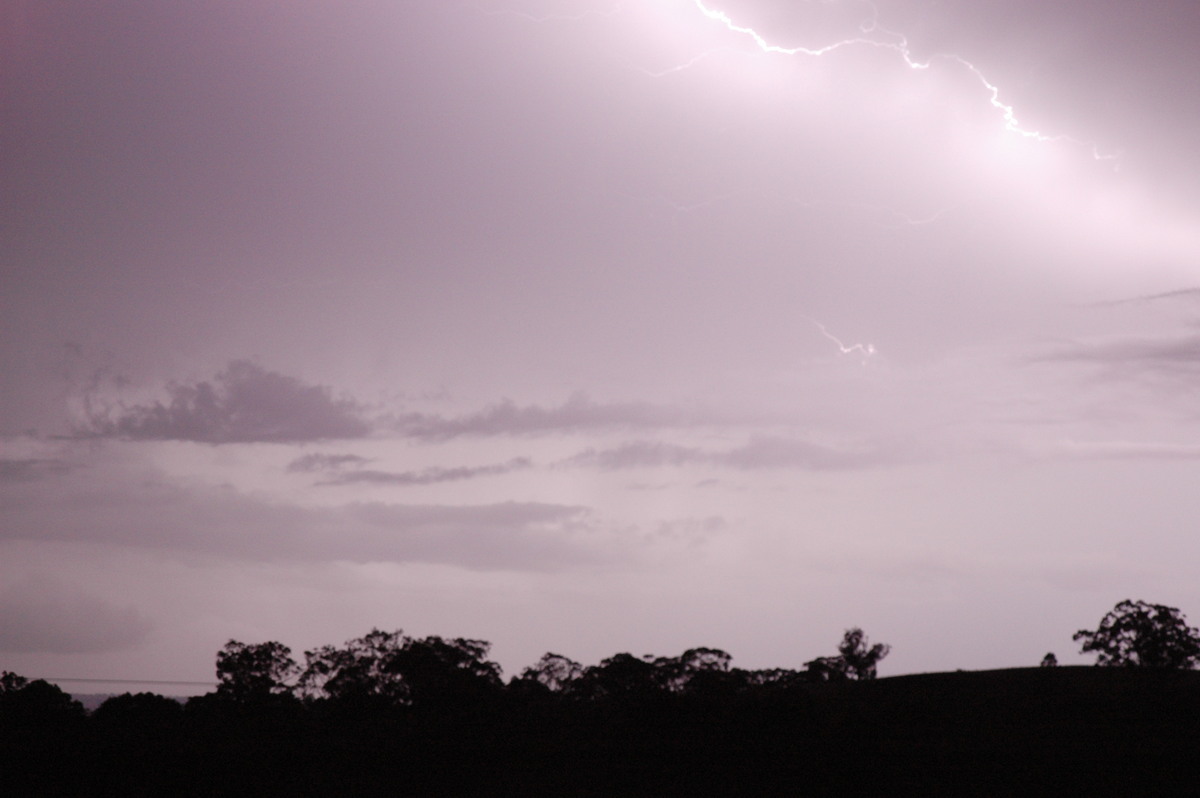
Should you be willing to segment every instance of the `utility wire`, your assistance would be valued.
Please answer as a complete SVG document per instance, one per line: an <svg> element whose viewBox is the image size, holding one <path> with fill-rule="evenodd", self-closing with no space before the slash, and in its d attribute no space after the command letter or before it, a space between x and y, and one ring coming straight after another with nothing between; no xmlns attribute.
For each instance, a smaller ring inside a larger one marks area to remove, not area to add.
<svg viewBox="0 0 1200 798"><path fill-rule="evenodd" d="M187 681L140 679L78 678L53 677L41 677L46 682L68 682L81 683L85 682L127 684L181 685L194 686L214 686L218 683L214 681Z"/></svg>

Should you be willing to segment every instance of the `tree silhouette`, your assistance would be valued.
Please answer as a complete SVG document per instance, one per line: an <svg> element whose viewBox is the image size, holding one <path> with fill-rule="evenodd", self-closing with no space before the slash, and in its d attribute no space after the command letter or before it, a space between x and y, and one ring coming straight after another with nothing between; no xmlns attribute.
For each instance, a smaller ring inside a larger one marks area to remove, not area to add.
<svg viewBox="0 0 1200 798"><path fill-rule="evenodd" d="M8 693L15 692L25 686L29 682L26 678L10 671L0 671L0 696Z"/></svg>
<svg viewBox="0 0 1200 798"><path fill-rule="evenodd" d="M516 681L524 685L535 684L551 692L563 692L569 690L571 685L583 675L584 667L578 662L559 654L548 652L534 665L526 668Z"/></svg>
<svg viewBox="0 0 1200 798"><path fill-rule="evenodd" d="M406 640L401 630L390 632L373 629L366 636L348 641L342 648L329 645L305 652L306 664L299 680L299 689L309 698L325 697L342 700L382 700L387 703L401 705L409 703L409 690L399 672L390 664L393 656L402 648Z"/></svg>
<svg viewBox="0 0 1200 798"><path fill-rule="evenodd" d="M804 664L810 678L817 681L834 681L844 679L869 680L876 678L877 665L890 651L890 645L881 643L870 645L863 631L856 627L845 631L842 642L838 646L839 655L835 657L819 657Z"/></svg>
<svg viewBox="0 0 1200 798"><path fill-rule="evenodd" d="M390 655L384 665L385 672L399 676L406 687L409 700L415 705L423 707L459 708L469 703L477 703L486 696L499 691L502 686L500 666L486 658L491 646L487 641L458 638L446 639L436 635L421 639L405 639L400 647Z"/></svg>
<svg viewBox="0 0 1200 798"><path fill-rule="evenodd" d="M1097 666L1142 667L1189 669L1200 663L1200 630L1188 626L1180 609L1128 599L1118 603L1102 620L1095 631L1081 630L1073 635L1073 640L1082 642L1081 653L1097 653Z"/></svg>
<svg viewBox="0 0 1200 798"><path fill-rule="evenodd" d="M731 655L723 650L705 647L691 648L677 657L661 658L655 662L660 674L660 679L666 688L672 692L696 693L711 689L725 681L729 672L732 659Z"/></svg>
<svg viewBox="0 0 1200 798"><path fill-rule="evenodd" d="M867 680L876 678L877 663L890 653L890 645L881 643L870 646L861 628L853 628L846 631L842 642L838 647L841 658L844 662L847 675L852 679Z"/></svg>
<svg viewBox="0 0 1200 798"><path fill-rule="evenodd" d="M286 646L274 641L257 644L247 644L231 639L217 655L216 666L218 681L217 694L245 701L288 692L292 689L289 683L298 673L298 666L291 656L291 650Z"/></svg>
<svg viewBox="0 0 1200 798"><path fill-rule="evenodd" d="M628 653L619 653L601 661L598 665L587 667L577 683L577 689L584 696L594 701L614 700L621 701L641 701L659 692L659 673L652 655L638 657Z"/></svg>
<svg viewBox="0 0 1200 798"><path fill-rule="evenodd" d="M338 701L363 701L395 706L460 706L502 689L500 666L486 658L491 644L481 640L432 636L422 639L407 638L401 631L389 632L374 629L364 637L350 640L342 647L326 646L306 652L306 664L297 684L307 698L329 698Z"/></svg>

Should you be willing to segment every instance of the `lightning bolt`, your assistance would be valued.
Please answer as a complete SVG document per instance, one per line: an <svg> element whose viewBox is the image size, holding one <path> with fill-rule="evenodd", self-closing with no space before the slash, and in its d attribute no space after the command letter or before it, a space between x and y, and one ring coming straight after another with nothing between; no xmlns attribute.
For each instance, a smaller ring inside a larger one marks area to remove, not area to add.
<svg viewBox="0 0 1200 798"><path fill-rule="evenodd" d="M836 345L842 355L857 353L861 356L864 366L867 359L876 354L877 350L873 344L869 343L864 344L858 343L847 345L840 339L829 332L824 324L811 317L804 314L800 314L802 318L810 322L819 330L822 335Z"/></svg>
<svg viewBox="0 0 1200 798"><path fill-rule="evenodd" d="M708 50L683 63L675 65L659 71L655 71L639 66L634 66L633 68L652 78L661 78L674 73L681 72L690 68L709 57L719 52L727 50L727 47L722 46Z"/></svg>
<svg viewBox="0 0 1200 798"><path fill-rule="evenodd" d="M693 0L696 7L705 17L722 25L730 31L748 37L763 53L793 56L798 55L817 57L848 47L865 46L889 50L897 54L905 65L912 70L928 70L935 58L950 61L969 71L985 89L990 105L1000 113L1006 130L1022 137L1042 142L1066 142L1090 149L1095 160L1117 160L1118 154L1102 154L1096 142L1085 141L1066 135L1048 135L1022 126L1012 105L1002 102L1000 88L991 82L978 67L966 59L954 54L938 54L923 62L913 58L906 36L880 26L878 19L878 9L872 5L872 17L859 25L863 36L845 39L817 48L799 46L787 47L773 44L753 28L738 24L723 11L707 6L703 0ZM893 37L894 41L882 41L868 36L877 32ZM667 74L680 69L671 69L662 74Z"/></svg>

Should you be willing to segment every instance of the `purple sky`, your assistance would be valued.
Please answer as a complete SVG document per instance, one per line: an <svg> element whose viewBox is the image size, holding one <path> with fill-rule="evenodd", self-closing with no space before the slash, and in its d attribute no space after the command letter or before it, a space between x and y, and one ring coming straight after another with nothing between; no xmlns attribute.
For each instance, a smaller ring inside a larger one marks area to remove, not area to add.
<svg viewBox="0 0 1200 798"><path fill-rule="evenodd" d="M1200 106L1195 102L1200 6L1191 0L878 0L475 0L128 2L49 3L13 0L0 9L0 667L30 676L206 680L225 640L280 640L297 651L383 629L488 639L509 676L550 650L590 663L617 652L672 654L700 644L728 649L741 667L792 667L832 649L852 624L894 648L881 673L1034 665L1051 649L1064 662L1083 662L1069 636L1126 597L1170 604L1200 620L1200 489Z"/></svg>

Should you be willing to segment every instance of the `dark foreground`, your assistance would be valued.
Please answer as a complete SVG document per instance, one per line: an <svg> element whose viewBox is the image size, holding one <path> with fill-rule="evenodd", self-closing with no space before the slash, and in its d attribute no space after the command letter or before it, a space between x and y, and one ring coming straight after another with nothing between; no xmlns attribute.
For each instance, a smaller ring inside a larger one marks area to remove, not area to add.
<svg viewBox="0 0 1200 798"><path fill-rule="evenodd" d="M775 684L750 690L715 682L688 694L613 693L601 699L573 700L548 692L505 692L486 699L413 709L368 702L301 702L285 695L240 702L213 694L183 705L149 694L112 699L90 716L48 684L0 707L0 795L844 795L1200 795L1200 672L1065 667L919 675L860 682Z"/></svg>

